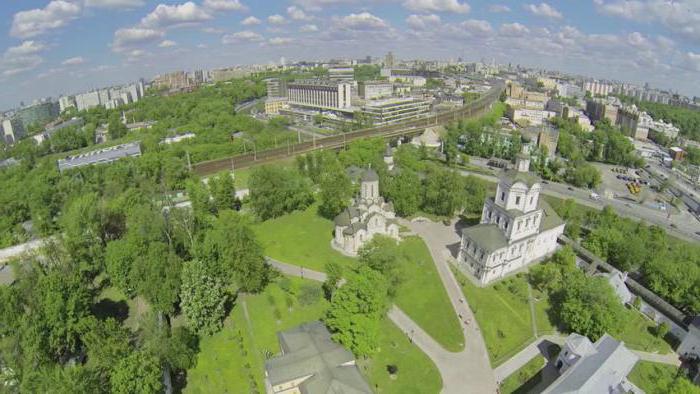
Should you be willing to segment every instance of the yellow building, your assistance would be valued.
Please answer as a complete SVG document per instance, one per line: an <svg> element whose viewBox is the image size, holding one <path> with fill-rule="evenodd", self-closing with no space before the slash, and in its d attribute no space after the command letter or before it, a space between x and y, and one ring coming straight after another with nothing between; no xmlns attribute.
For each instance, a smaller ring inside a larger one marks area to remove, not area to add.
<svg viewBox="0 0 700 394"><path fill-rule="evenodd" d="M270 98L265 101L265 113L269 115L278 115L280 110L288 106L288 102L287 98Z"/></svg>

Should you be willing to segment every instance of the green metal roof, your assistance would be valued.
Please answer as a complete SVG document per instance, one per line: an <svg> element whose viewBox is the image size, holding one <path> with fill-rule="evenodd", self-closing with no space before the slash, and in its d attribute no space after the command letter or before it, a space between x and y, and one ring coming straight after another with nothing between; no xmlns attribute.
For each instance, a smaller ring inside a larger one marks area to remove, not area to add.
<svg viewBox="0 0 700 394"><path fill-rule="evenodd" d="M540 223L540 232L552 229L560 225L565 223L548 203L544 199L540 198L538 204L539 208L543 210L543 217Z"/></svg>
<svg viewBox="0 0 700 394"><path fill-rule="evenodd" d="M313 321L277 334L284 354L280 357L268 360L265 364L268 379L273 386L296 379L309 376L299 387L300 391L305 394L368 394L373 392L355 365L342 366L355 359L352 353L331 340L331 335L323 324L318 321Z"/></svg>
<svg viewBox="0 0 700 394"><path fill-rule="evenodd" d="M462 233L468 238L477 243L478 246L490 252L492 252L505 247L508 246L508 241L499 226L495 224L480 224L473 226L462 229Z"/></svg>
<svg viewBox="0 0 700 394"><path fill-rule="evenodd" d="M364 181L369 182L378 181L379 179L377 172L370 168L371 169L368 169L362 174L361 181L366 182Z"/></svg>

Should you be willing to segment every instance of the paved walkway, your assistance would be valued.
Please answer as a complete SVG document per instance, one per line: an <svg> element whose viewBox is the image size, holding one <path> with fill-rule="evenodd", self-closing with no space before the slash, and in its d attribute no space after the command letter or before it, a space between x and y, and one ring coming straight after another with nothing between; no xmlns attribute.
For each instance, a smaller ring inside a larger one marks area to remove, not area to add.
<svg viewBox="0 0 700 394"><path fill-rule="evenodd" d="M392 305L389 310L388 316L435 364L441 376L443 383L442 392L447 394L456 393L496 393L495 381L487 377L493 377L488 358L482 359L473 356L474 352L469 350L475 346L469 339L472 335L467 336L466 347L462 352L455 353L447 351L396 305ZM300 277L303 269L304 278L319 281L325 281L326 274L275 260L268 257L267 259L270 264L285 274ZM479 373L486 373L487 379L479 379L475 377ZM457 300L455 306L465 306Z"/></svg>
<svg viewBox="0 0 700 394"><path fill-rule="evenodd" d="M480 393L495 393L497 389L496 378L491 368L486 346L475 318L464 297L460 287L450 268L448 260L452 258L449 248L459 244L460 239L453 226L448 226L429 221L421 221L413 222L404 221L400 223L408 227L422 238L426 242L439 274L456 314L462 316L462 320L470 320L471 324L464 326L465 342L465 350L459 353L452 353L451 361L445 366L437 364L443 375L444 393L463 393L467 392ZM455 370L455 375L451 374L451 370Z"/></svg>
<svg viewBox="0 0 700 394"><path fill-rule="evenodd" d="M681 364L678 354L674 352L665 354L661 354L632 350L632 352L639 356L641 360L672 365L676 366L680 366Z"/></svg>
<svg viewBox="0 0 700 394"><path fill-rule="evenodd" d="M502 381L515 372L537 355L542 355L548 357L546 353L547 347L551 342L561 346L564 342L565 338L560 336L554 336L546 335L541 337L505 362L497 367L494 371L497 380Z"/></svg>

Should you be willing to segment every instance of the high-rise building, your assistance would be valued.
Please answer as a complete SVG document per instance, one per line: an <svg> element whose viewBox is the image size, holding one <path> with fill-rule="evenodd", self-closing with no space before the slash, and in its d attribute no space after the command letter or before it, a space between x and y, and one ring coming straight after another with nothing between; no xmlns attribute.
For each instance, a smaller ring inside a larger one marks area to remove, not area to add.
<svg viewBox="0 0 700 394"><path fill-rule="evenodd" d="M194 83L198 85L203 84L204 82L204 72L201 70L195 70L194 73Z"/></svg>
<svg viewBox="0 0 700 394"><path fill-rule="evenodd" d="M79 94L75 96L76 108L80 111L87 110L101 105L99 93L95 91Z"/></svg>
<svg viewBox="0 0 700 394"><path fill-rule="evenodd" d="M605 101L598 99L595 99L586 101L586 112L592 123L594 123L603 119L603 118L607 118L610 122L613 125L617 124L618 111L617 107Z"/></svg>
<svg viewBox="0 0 700 394"><path fill-rule="evenodd" d="M316 108L339 109L345 109L351 107L351 84L344 82L324 80L302 80L288 83L288 91L289 103L293 105L312 107Z"/></svg>
<svg viewBox="0 0 700 394"><path fill-rule="evenodd" d="M63 96L59 98L59 110L62 114L66 109L71 108L75 108L76 106L76 102L75 97L71 96Z"/></svg>
<svg viewBox="0 0 700 394"><path fill-rule="evenodd" d="M406 98L399 98L380 100L376 100L368 101L362 108L362 112L371 119L373 125L380 125L400 122L423 116L429 112L430 108L430 103L425 100L410 97Z"/></svg>
<svg viewBox="0 0 700 394"><path fill-rule="evenodd" d="M287 93L287 81L283 80L279 78L269 78L265 80L266 84L267 91L267 95L269 98L278 97L286 97Z"/></svg>
<svg viewBox="0 0 700 394"><path fill-rule="evenodd" d="M336 81L352 81L354 78L354 69L351 67L333 67L328 69L328 75L329 79Z"/></svg>
<svg viewBox="0 0 700 394"><path fill-rule="evenodd" d="M47 102L38 103L21 109L17 112L16 117L21 121L23 125L29 126L38 123L43 125L57 118L59 114L59 104L56 102L47 101Z"/></svg>
<svg viewBox="0 0 700 394"><path fill-rule="evenodd" d="M393 54L390 50L385 56L384 63L384 67L389 68L393 68L395 65L395 59Z"/></svg>
<svg viewBox="0 0 700 394"><path fill-rule="evenodd" d="M13 117L14 118L4 119L2 122L3 137L6 144L13 144L23 138L26 134L24 127L20 119Z"/></svg>
<svg viewBox="0 0 700 394"><path fill-rule="evenodd" d="M189 87L189 79L186 72L182 71L178 71L166 74L157 76L153 81L153 85L161 89L180 89L184 88Z"/></svg>
<svg viewBox="0 0 700 394"><path fill-rule="evenodd" d="M613 85L604 82L594 81L585 81L583 84L583 88L584 92L589 92L593 96L607 96L613 92Z"/></svg>

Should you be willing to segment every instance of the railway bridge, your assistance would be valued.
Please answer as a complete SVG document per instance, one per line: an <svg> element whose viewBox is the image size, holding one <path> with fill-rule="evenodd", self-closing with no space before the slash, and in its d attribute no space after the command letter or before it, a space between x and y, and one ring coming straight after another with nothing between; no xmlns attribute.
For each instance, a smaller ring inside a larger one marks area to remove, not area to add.
<svg viewBox="0 0 700 394"><path fill-rule="evenodd" d="M238 169L299 155L321 149L339 149L345 147L348 143L359 139L376 137L391 138L410 136L421 134L428 128L439 126L461 119L480 116L491 109L492 104L498 100L505 87L502 81L498 83L477 99L458 109L394 124L369 128L299 143L225 158L202 162L194 164L192 170L200 176L205 176L233 168Z"/></svg>

